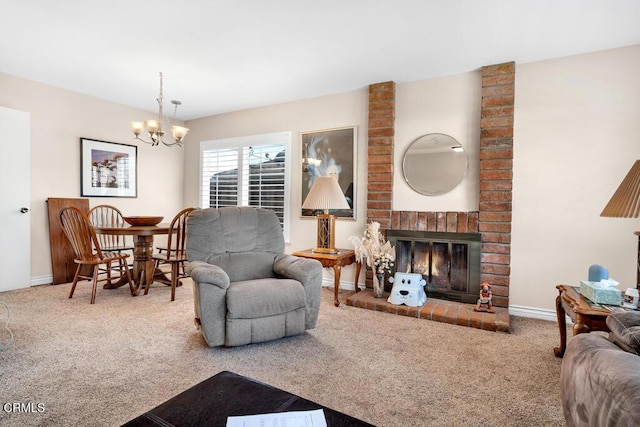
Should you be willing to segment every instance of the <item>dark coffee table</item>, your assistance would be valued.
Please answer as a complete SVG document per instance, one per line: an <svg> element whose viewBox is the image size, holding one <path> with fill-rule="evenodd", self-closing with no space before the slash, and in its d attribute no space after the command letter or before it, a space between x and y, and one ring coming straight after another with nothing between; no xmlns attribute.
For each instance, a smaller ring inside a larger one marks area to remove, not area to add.
<svg viewBox="0 0 640 427"><path fill-rule="evenodd" d="M302 411L323 409L328 426L373 426L370 424L274 387L228 371L223 371L181 393L153 409L126 423L125 427L150 426L217 426L224 427L229 416L249 415L290 411Z"/></svg>

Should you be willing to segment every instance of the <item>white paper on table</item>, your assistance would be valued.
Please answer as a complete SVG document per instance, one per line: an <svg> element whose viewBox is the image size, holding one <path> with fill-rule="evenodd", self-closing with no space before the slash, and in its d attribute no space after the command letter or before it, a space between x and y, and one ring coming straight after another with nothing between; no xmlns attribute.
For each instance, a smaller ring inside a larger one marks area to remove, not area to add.
<svg viewBox="0 0 640 427"><path fill-rule="evenodd" d="M327 427L326 420L322 409L307 411L295 411L275 413L262 414L242 416L232 416L227 418L226 427Z"/></svg>

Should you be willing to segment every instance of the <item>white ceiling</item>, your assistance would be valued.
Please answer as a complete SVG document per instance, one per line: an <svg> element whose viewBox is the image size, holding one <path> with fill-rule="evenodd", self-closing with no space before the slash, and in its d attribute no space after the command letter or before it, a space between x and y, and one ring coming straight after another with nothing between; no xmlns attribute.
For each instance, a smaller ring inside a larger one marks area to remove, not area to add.
<svg viewBox="0 0 640 427"><path fill-rule="evenodd" d="M392 80L399 83L473 71L485 65L511 61L523 63L631 45L640 43L640 0L184 0L180 1L162 0L0 0L0 71L150 111L157 110L158 72L163 71L166 110L171 99L181 99L178 118L187 120L225 112L360 89L372 83Z"/></svg>

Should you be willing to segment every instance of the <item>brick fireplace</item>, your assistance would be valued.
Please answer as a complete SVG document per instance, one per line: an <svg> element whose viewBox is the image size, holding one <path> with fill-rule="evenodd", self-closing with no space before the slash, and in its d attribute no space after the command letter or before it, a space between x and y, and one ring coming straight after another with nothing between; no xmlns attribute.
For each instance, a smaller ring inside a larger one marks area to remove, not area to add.
<svg viewBox="0 0 640 427"><path fill-rule="evenodd" d="M367 220L380 222L383 233L388 229L461 233L481 233L480 280L491 283L494 306L501 308L497 326L481 326L490 323L492 319L477 320L479 313L470 313L461 321L439 315L435 316L438 320L495 330L508 330L508 314L509 294L512 190L513 124L515 81L515 62L482 67L481 131L480 136L479 210L472 212L441 212L393 211L395 96L395 82L372 84L369 90L367 213ZM380 300L364 302L367 293L357 293L346 303L359 306L368 305L380 310L408 312L416 311L393 306L387 307ZM456 306L457 303L436 300L441 310L446 306L445 312L468 313L469 305ZM367 288L371 287L372 272L367 270ZM421 312L412 313L422 318ZM429 318L434 317L430 311Z"/></svg>

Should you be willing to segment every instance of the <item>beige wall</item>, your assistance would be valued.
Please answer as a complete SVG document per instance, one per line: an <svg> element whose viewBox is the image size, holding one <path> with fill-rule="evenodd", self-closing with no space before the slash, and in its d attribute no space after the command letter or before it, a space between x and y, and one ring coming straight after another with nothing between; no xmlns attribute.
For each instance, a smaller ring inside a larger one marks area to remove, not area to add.
<svg viewBox="0 0 640 427"><path fill-rule="evenodd" d="M640 106L640 46L528 64L517 64L515 114L511 305L523 312L553 314L557 283L577 284L586 277L589 264L598 263L608 266L611 276L622 283L621 288L635 284L638 219L600 219L599 213L634 161L640 158L640 121L636 119ZM480 94L480 76L478 71L454 76L397 85L394 209L477 210L477 191ZM92 198L90 203L112 202L130 214L159 214L168 217L183 206L198 205L198 161L200 141L284 131L292 131L292 159L300 159L300 132L354 125L358 127L357 220L339 220L337 246L348 247L348 236L362 234L366 216L367 87L357 91L204 118L186 123L191 129L184 149L139 145L139 197L135 199ZM147 113L98 99L0 74L0 105L32 113L31 212L32 277L51 274L45 204L46 197L79 197L79 136L132 144L127 122L148 117ZM400 168L403 151L415 137L432 132L448 133L460 141L470 155L469 169L462 185L446 195L435 197L422 196L410 190L403 180ZM291 243L287 247L288 252L315 246L315 220L298 217L301 203L300 162L294 161L291 193L292 213ZM342 279L351 283L353 269L345 269Z"/></svg>
<svg viewBox="0 0 640 427"><path fill-rule="evenodd" d="M50 280L51 268L46 200L50 197L80 198L80 146L79 137L83 137L138 146L138 198L89 198L90 206L103 203L113 204L121 209L125 215L162 215L170 219L182 206L183 170L183 150L178 148L156 147L133 141L128 122L153 117L153 113L141 111L110 102L8 75L0 73L0 105L31 113L31 268L32 284ZM152 109L155 103L152 96L148 101Z"/></svg>
<svg viewBox="0 0 640 427"><path fill-rule="evenodd" d="M621 288L635 283L637 239L632 232L640 228L637 220L600 218L599 213L634 160L640 157L640 122L634 118L640 106L640 46L625 48L543 62L517 65L514 152L514 196L512 247L511 306L535 316L552 316L557 283L577 284L586 277L588 266L596 262L608 266L611 276L622 283ZM479 71L459 75L397 85L394 196L394 210L477 210L479 131L481 76ZM337 245L348 246L347 236L361 234L365 218L367 87L359 91L233 113L191 121L190 143L185 152L185 177L185 201L190 205L198 202L198 142L212 139L293 130L293 159L300 158L299 131L356 125L359 129L357 222L339 221ZM462 184L451 192L437 197L422 196L412 191L402 178L401 163L405 148L418 136L432 132L448 133L459 140L469 155L469 168ZM301 203L299 181L294 180L292 187L293 218L290 251L314 246L315 222L301 219L295 214ZM300 176L300 163L294 162L293 176ZM351 281L351 270L347 270L345 280Z"/></svg>
<svg viewBox="0 0 640 427"><path fill-rule="evenodd" d="M393 192L393 210L422 211L477 211L479 202L479 159L481 87L481 71L471 73L396 85L395 161L394 168L395 172ZM467 171L461 183L449 192L438 197L430 197L418 194L406 183L402 173L402 161L406 150L416 138L429 133L445 133L456 139L464 148L469 160Z"/></svg>
<svg viewBox="0 0 640 427"><path fill-rule="evenodd" d="M516 66L513 221L512 252L511 304L552 309L556 283L579 285L579 281L586 278L589 265L597 263L608 267L610 276L619 281L622 290L635 285L638 239L632 232L640 230L640 219L600 218L600 213L636 159L640 159L640 44L632 47Z"/></svg>

